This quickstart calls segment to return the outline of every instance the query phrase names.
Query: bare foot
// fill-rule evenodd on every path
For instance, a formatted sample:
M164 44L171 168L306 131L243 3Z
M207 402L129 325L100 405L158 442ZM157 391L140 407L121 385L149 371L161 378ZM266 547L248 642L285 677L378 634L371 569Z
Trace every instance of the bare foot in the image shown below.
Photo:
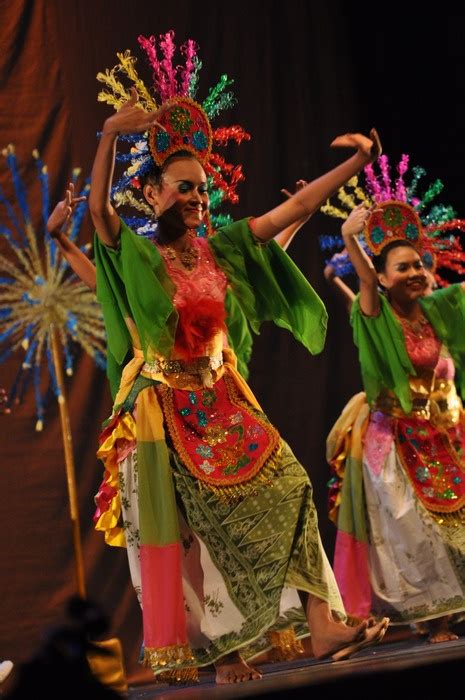
M222 657L215 663L216 675L216 684L226 684L243 682L251 680L258 680L262 678L262 674L244 661L238 652L233 652Z
M348 658L363 648L372 644L379 643L384 636L389 624L389 618L384 618L379 622L375 622L372 617L354 628L348 627L342 623L332 623L339 627L338 631L330 626L325 628L325 638L316 643L312 641L312 646L314 654L317 658L326 658L330 657L335 661L342 660Z
M428 623L423 621L419 622L418 622L411 625L412 632L416 635L421 636L426 636L429 634L429 630Z
M438 643L457 640L458 636L449 629L449 618L447 616L431 620L427 622L429 632L428 639L428 643Z
M382 154L382 146L376 129L371 129L370 134L370 138L358 133L349 133L336 137L331 144L332 147L355 147L371 162L377 159Z

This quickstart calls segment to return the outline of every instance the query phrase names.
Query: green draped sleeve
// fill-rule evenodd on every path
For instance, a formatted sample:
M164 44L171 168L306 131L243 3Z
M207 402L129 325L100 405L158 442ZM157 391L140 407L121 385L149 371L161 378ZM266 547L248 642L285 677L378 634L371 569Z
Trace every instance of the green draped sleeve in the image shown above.
M266 244L257 243L251 233L248 220L244 219L219 229L208 241L217 262L227 275L233 292L252 330L257 334L263 321L272 320L279 326L287 329L313 354L321 352L324 346L327 324L327 314L324 304L294 263L274 240Z
M107 351L108 355L107 372L113 395L118 387L122 369L132 354L132 349L135 339L131 334L131 329L137 329L137 335L146 358L150 359L152 352L158 352L164 355L169 355L172 349L177 321L177 313L172 302L174 288L167 274L162 258L157 249L150 241L137 235L122 222L118 248L106 247L95 235L95 259L97 270L97 297L102 306L107 338Z
M364 315L360 308L358 294L353 302L351 314L351 323L353 328L354 340L359 352L359 358L364 386L368 402L373 403L383 389L388 389L394 392L400 402L404 412L409 413L412 408L412 400L408 380L411 375L415 376L415 371L407 353L403 332L400 323L396 320L389 304L384 296L380 294L380 314L375 317Z
M412 408L412 401L408 378L416 373L407 353L404 335L401 325L396 319L388 302L384 296L380 296L380 314L375 317L367 317L361 312L358 294L352 306L351 320L355 342L358 348L363 381L369 404L375 401L382 389L388 389L394 392L399 400L404 412L409 413ZM459 283L437 291L419 301L437 336L448 349L456 367L459 389L464 397L465 383L465 292Z
M434 328L437 336L447 347L454 361L456 372L456 382L461 395L465 400L465 291L461 284L454 284L435 292L431 295L420 300L424 312Z
M238 370L243 377L247 379L249 374L248 365L251 358L253 342L248 322L236 297L233 293L231 289L227 289L225 303L227 315L226 321L228 332L228 341L229 345L236 353Z
M246 219L220 229L208 242L217 262L226 274L230 284L226 297L228 341L238 357L238 369L245 377L252 350L251 328L257 334L262 321L272 320L278 325L287 329L314 354L320 352L324 345L327 317L324 305L297 267L274 241L264 245L255 243ZM95 236L95 258L97 269L97 296L102 306L108 341L107 375L114 395L119 385L122 369L131 356L133 345L138 342L146 358L150 359L154 352L169 356L173 347L178 316L172 302L175 288L168 275L161 255L152 242L134 233L122 222L118 248L107 247Z

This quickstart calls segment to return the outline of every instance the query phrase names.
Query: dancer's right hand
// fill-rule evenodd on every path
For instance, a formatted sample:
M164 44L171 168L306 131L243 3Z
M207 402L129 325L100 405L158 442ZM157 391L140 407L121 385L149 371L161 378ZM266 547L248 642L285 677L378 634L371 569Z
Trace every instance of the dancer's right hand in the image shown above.
M341 229L343 239L355 237L363 230L365 223L371 212L371 210L366 208L362 203L353 209L348 217L344 222Z
M299 191L303 189L308 183L307 181L303 179L299 179L295 184L295 189L294 194ZM282 188L280 192L284 194L289 198L293 196L293 193L284 188Z
M332 147L356 147L360 153L362 153L368 162L372 162L380 156L382 152L382 147L379 136L375 128L370 130L370 138L358 133L349 133L336 137L331 144Z
M119 110L105 121L103 128L103 133L115 135L133 133L142 133L146 131L156 124L158 124L157 120L161 115L164 110L163 108L150 112L146 112L138 102L138 94L136 89L132 86L131 91L131 97L121 106ZM160 128L165 129L160 124Z
M343 250L333 255L326 265L324 269L324 275L325 279L329 282L338 276L336 271L336 267L338 263L346 263L349 261L348 254L345 247Z

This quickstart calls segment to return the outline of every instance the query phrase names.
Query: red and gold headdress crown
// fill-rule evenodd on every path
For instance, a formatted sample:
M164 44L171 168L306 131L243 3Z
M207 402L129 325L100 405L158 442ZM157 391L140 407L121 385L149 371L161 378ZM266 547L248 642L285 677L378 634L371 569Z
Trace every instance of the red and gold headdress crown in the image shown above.
M385 246L396 240L406 240L419 250L426 267L434 272L438 283L449 284L438 272L437 268L444 268L462 275L465 271L465 254L461 242L461 234L465 229L465 220L456 218L452 207L440 204L430 205L443 188L442 181L436 180L421 196L417 194L419 179L426 174L422 167L412 167L412 176L408 185L404 177L408 171L409 155L403 155L397 166L398 176L395 182L391 181L389 159L383 154L377 161L379 174L375 174L373 164L365 167L365 185L360 187L358 178L354 177L338 191L337 197L344 208L335 207L329 200L321 209L322 213L346 220L350 211L360 204L372 209L360 240L369 255L379 255ZM354 271L346 255L337 254L333 259L337 274L344 276ZM342 238L332 236L320 236L320 245L325 250L343 246Z
M421 250L422 244L422 227L419 215L409 204L391 199L376 205L366 222L364 234L366 243L374 255L378 255L387 244L396 240L407 240L414 246Z
M157 165L162 166L167 158L179 151L187 151L195 155L202 165L208 166L212 147L212 131L209 119L200 105L190 98L184 97L174 97L165 103L166 109L158 119L158 123L150 129L148 139L150 154Z
M175 65L174 58L176 51L173 31L169 31L158 38L139 36L138 41L145 53L153 72L153 88L149 90L136 71L136 58L128 51L116 54L119 62L115 67L97 75L97 79L107 87L99 93L98 100L107 102L118 109L130 98L130 91L123 85L122 78L129 80L138 92L138 104L147 111L154 111L161 106L165 108L158 120L162 127L154 125L149 132L121 137L120 141L130 143L129 153L118 152L116 158L128 166L112 190L112 196L115 206L129 205L138 210L140 216L125 220L140 233L150 235L155 226L152 220L153 213L142 194L140 180L155 164L161 167L168 157L179 151L187 151L195 155L204 168L209 181L211 222L214 227L228 222L231 217L217 212L220 205L227 201L234 203L238 202L237 185L244 177L241 166L229 163L215 150L215 146L226 146L231 140L239 144L244 140L249 140L251 136L238 125L212 128L211 122L219 112L235 103L235 98L229 89L233 81L223 74L216 85L210 89L205 100L201 103L195 101L201 64L197 54L198 46L190 38L179 49L185 60L184 65Z

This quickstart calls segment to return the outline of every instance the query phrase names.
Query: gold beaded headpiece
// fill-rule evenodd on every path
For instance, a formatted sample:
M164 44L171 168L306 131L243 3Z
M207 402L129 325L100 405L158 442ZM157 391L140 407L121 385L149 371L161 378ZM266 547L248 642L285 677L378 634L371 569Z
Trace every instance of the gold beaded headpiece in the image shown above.
M462 275L465 271L465 253L462 247L461 237L465 228L465 220L455 218L453 207L441 204L431 204L444 187L440 179L431 184L422 195L418 194L419 181L426 173L422 167L413 167L410 182L406 183L405 176L408 170L409 156L404 154L397 166L398 177L392 182L388 157L383 154L377 161L378 175L372 164L365 167L364 174L364 185L360 184L358 177L352 178L336 195L342 207L334 205L330 200L320 209L324 214L346 220L351 212L360 203L373 210L367 221L360 241L369 255L379 255L383 248L394 240L406 240L419 250L426 267L434 272L437 282L444 285L449 283L438 273L437 268L444 268ZM337 274L343 276L353 273L353 267L347 255L338 253L330 260ZM323 250L343 248L342 238L334 236L320 236L320 245Z
M166 106L158 120L163 128L155 124L146 134L131 134L120 138L120 142L129 144L129 152L118 151L116 159L126 166L123 174L112 189L112 198L115 206L129 205L138 211L139 216L125 219L138 233L150 235L154 230L153 213L143 196L140 180L156 165L162 166L168 157L179 151L187 151L193 154L203 166L207 175L212 226L216 227L232 221L230 216L218 213L219 206L226 201L233 203L238 201L237 186L244 178L241 165L230 164L214 149L234 141L238 144L251 137L242 127L235 125L212 128L211 121L224 109L232 106L236 100L229 89L233 81L223 74L202 103L195 101L201 64L197 54L198 47L192 39L187 40L179 49L185 64L174 64L176 49L173 30L157 38L138 36L138 42L148 59L153 74L153 87L149 89L136 71L136 58L128 51L117 54L118 64L110 70L98 73L97 79L106 86L98 95L99 101L105 101L118 110L130 97L130 92L124 83L128 81L137 90L139 106L149 112Z

